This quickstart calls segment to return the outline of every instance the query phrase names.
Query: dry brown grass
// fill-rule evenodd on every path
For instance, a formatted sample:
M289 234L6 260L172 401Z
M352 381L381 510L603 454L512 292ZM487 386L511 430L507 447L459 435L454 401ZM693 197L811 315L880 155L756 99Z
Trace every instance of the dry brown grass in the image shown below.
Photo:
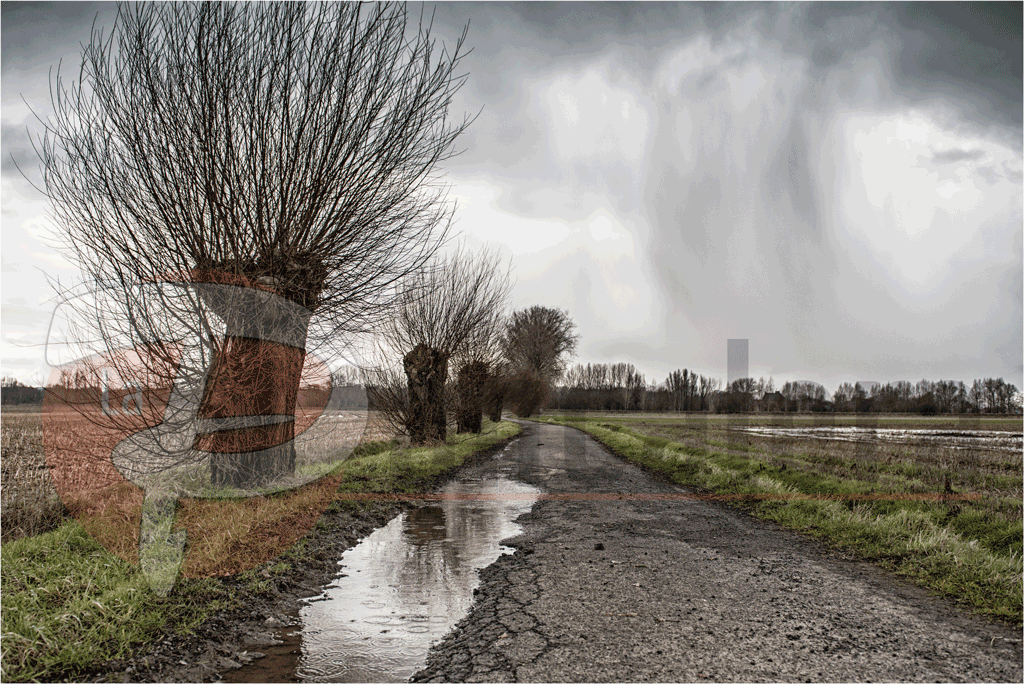
M43 451L41 412L9 411L4 409L0 433L2 476L0 480L0 500L2 504L2 541L7 541L48 531L59 525L64 516L64 508L54 486Z
M3 541L49 532L70 516L76 518L95 540L124 560L137 566L143 490L122 478L110 461L110 448L123 437L124 431L105 429L101 421L70 411L3 414ZM199 577L231 574L276 557L310 530L336 495L339 477L329 476L280 494L239 499L180 498L175 528L187 530L188 543L182 567L183 577ZM345 411L305 431L296 440L298 466L327 464L359 443L392 437L377 415ZM309 426L317 416L301 410L297 420L301 429ZM46 427L46 443L44 452L44 420ZM48 465L45 453L53 454ZM66 507L57 493L62 492Z
M181 499L174 527L187 530L189 541L181 569L182 575L188 577L231 575L273 559L290 547L313 528L325 510L336 497L340 476L327 476L302 487L272 496L259 496L240 500Z
M311 530L326 508L337 497L338 476L328 476L290 491L269 496L255 496L243 499L210 499L180 498L174 528L187 530L187 545L181 569L183 577L203 577L233 574L275 558ZM129 483L122 483L74 500L68 508L91 536L112 553L134 565L138 565L138 542L143 498L141 489Z

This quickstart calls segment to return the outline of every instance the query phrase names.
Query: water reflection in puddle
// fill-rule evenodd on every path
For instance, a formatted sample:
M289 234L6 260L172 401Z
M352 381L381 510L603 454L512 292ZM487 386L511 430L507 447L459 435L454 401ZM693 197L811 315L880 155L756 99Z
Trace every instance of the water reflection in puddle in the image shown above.
M303 681L404 681L423 666L428 649L468 612L478 580L477 571L513 550L498 543L522 531L513 521L531 508L541 490L505 478L463 479L445 487L445 499L404 513L345 553L341 562L343 575L325 589L325 594L302 609L302 648L295 675Z

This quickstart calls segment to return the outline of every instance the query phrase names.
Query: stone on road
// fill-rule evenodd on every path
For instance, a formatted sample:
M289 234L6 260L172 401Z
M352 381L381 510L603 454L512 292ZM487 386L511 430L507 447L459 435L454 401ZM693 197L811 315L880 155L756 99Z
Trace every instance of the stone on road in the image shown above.
M934 598L870 564L829 552L822 544L716 503L685 498L688 492L614 456L584 433L567 427L525 423L523 435L489 465L500 473L543 489L546 495L519 522L525 533L506 543L518 549L481 572L481 584L472 612L434 649L413 681L1013 681L1022 681L1020 631L968 613L947 600Z

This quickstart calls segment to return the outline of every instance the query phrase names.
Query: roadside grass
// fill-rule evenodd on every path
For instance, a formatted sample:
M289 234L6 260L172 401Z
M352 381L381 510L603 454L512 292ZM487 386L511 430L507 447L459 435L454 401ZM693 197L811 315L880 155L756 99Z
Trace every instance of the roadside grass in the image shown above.
M571 425L587 432L621 456L668 475L674 481L744 509L758 517L819 537L864 559L875 561L920 585L966 603L979 612L1022 624L1022 560L1021 461L994 454L988 461L945 450L890 445L872 446L817 440L781 440L724 434L724 429L664 429L652 426L651 419L571 416L571 421L556 417L541 417L542 422Z
M184 580L174 595L162 599L151 592L138 569L108 553L73 520L53 531L2 545L2 665L4 681L44 681L72 677L110 659L124 657L159 632L165 624L175 624L179 630L188 630L210 614L227 605L228 593L208 580Z
M181 499L174 527L187 529L189 537L182 575L166 598L153 594L139 569L137 554L139 489L126 483L103 499L97 509L76 511L82 518L66 520L56 530L3 543L0 549L0 622L2 626L2 681L75 680L94 672L109 660L126 658L168 630L184 634L218 611L240 606L238 583L223 583L218 576L234 575L248 592L270 592L270 580L302 562L306 536L327 508L356 510L374 504L374 500L429 492L446 474L475 454L516 436L522 428L513 422L485 423L483 435L451 435L446 445L403 449L394 439L361 444L334 472L297 490L239 500ZM266 566L259 574L252 568Z
M484 450L511 438L520 433L522 428L518 424L506 421L496 424L484 419L482 434L451 434L445 447L389 448L384 444L373 447L367 447L366 451L345 461L337 472L341 479L337 490L342 493L411 494L425 491L424 483L433 483L448 471L461 465L476 452Z

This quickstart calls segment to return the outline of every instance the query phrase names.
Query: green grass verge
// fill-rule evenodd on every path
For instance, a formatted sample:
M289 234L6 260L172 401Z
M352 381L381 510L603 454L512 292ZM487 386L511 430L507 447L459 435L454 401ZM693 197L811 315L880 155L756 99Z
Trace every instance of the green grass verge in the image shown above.
M76 521L68 521L55 531L7 543L2 546L2 664L4 681L45 681L74 676L108 660L125 656L170 623L185 631L226 605L230 596L213 580L182 580L174 595L162 598L154 594L137 568L105 551Z
M713 447L725 446L709 439L705 442L713 448L686 446L663 437L649 436L603 419L576 417L541 417L540 422L569 425L589 433L618 455L665 474L677 483L720 496L758 517L816 536L865 559L875 561L920 585L968 604L979 612L1022 624L1022 520L996 518L972 506L972 501L899 500L898 494L919 492L912 479L913 469L901 480L898 474L886 479L884 491L878 483L833 476L779 464L768 455L761 459L754 448L724 453ZM857 497L897 494L883 501ZM830 497L826 500L799 497Z
M425 483L431 483L452 469L461 465L475 453L489 448L519 434L521 428L518 424L506 421L496 425L485 420L483 433L479 435L463 434L450 436L444 447L424 447L400 449L387 443L374 443L361 452L356 451L340 467L337 472L343 477L338 492L355 493L408 494L424 491Z
M3 681L44 681L75 680L90 674L110 660L127 658L168 630L185 633L216 612L241 605L236 590L216 579L180 579L167 597L155 596L137 567L118 558L99 545L76 520L69 520L52 532L4 543L0 549L0 602L2 630L2 656L0 666ZM452 435L446 446L400 449L393 441L361 445L339 469L343 477L338 493L411 493L428 491L446 474L477 453L518 435L522 427L510 422L485 424L484 435ZM268 569L272 576L286 572L293 563L301 563L305 544L301 538ZM251 570L241 574L247 591L269 590L267 579ZM331 506L358 509L367 502L346 500L343 496Z

